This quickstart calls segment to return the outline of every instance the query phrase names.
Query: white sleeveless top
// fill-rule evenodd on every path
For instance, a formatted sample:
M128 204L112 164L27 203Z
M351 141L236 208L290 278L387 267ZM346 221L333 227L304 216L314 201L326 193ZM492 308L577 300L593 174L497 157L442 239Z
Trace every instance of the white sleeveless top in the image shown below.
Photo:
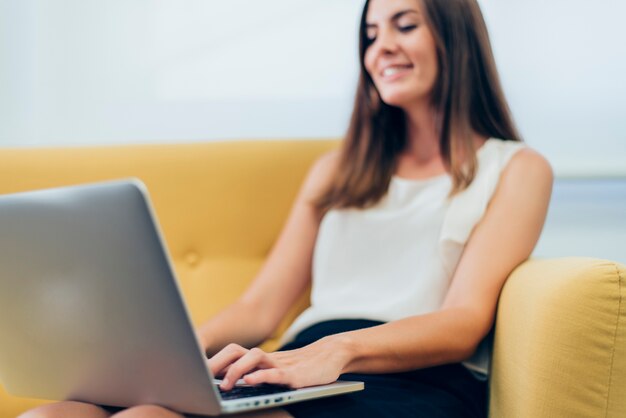
M442 305L461 254L473 228L480 221L495 190L502 171L512 156L526 145L519 142L488 139L477 152L478 169L475 179L467 189L451 198L448 197L452 184L450 176L446 174L423 180L409 180L393 176L386 195L373 207L366 209L352 209L330 210L321 221L313 256L311 306L298 317L284 335L283 343L291 341L297 333L318 322L336 319L368 319L386 322L437 311ZM490 344L485 340L473 358L463 364L480 377L487 376Z

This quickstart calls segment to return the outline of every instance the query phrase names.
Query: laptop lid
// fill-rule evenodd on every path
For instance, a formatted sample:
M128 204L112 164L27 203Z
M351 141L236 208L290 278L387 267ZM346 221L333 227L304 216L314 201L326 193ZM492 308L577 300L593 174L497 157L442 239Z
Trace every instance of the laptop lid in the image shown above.
M216 414L220 411L219 398L208 372L193 329L144 193L144 186L138 181L121 181L0 196L0 335L4 336L0 349L0 378L8 391L16 395L56 400L70 399L108 405L126 406L141 403L157 404L192 413Z

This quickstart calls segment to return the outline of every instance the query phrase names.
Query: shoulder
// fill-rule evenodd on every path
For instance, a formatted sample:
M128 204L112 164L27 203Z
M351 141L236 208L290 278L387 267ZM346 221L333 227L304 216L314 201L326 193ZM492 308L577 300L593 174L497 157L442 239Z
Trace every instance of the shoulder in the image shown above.
M499 194L511 195L510 194L531 196L536 199L548 200L551 194L554 177L552 168L548 160L537 151L526 146L516 151L502 172L499 184L496 192Z
M319 175L323 175L325 173L334 172L337 168L339 163L340 155L340 149L336 149L331 151L327 152L319 157L314 163L311 169L311 174Z
M552 183L554 176L552 168L547 159L535 150L529 147L524 147L515 153L503 171L503 180L517 182L533 182Z
M329 187L336 174L340 159L340 150L336 149L328 152L319 157L313 164L309 171L303 187L303 192L308 196L314 198L324 191L328 187Z

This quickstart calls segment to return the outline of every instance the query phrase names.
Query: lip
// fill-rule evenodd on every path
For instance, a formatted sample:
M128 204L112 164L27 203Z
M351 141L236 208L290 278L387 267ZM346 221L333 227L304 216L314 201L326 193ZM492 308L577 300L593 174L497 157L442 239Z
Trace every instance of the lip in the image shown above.
M413 65L409 64L403 64L393 64L387 65L381 68L379 72L379 76L382 81L390 82L401 78L405 76L410 73L413 69ZM385 70L391 68L397 68L402 67L396 73L389 75L384 75Z

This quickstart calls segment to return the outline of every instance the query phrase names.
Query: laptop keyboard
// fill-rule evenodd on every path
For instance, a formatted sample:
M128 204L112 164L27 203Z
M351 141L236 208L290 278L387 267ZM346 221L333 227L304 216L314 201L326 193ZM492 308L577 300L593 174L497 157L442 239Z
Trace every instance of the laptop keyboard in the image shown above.
M226 391L222 390L218 385L217 387L223 400L227 400L267 395L291 391L292 389L283 386L273 385L244 386L235 386L232 390Z

